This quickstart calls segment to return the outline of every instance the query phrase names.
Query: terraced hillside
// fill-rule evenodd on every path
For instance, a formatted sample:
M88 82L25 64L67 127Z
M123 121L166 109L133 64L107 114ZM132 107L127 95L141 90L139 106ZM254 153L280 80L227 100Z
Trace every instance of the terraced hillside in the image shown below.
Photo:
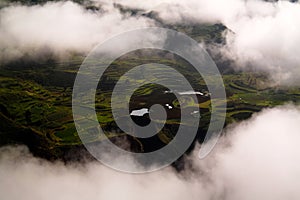
M114 142L118 142L120 138L131 141L130 150L138 152L150 152L163 146L172 140L180 122L180 114L198 115L194 111L196 107L200 109L201 120L199 126L197 140L201 142L204 138L209 123L211 107L210 102L210 96L204 81L186 61L167 52L161 51L152 52L148 50L143 50L132 52L117 59L104 74L100 82L95 101L98 119L107 136ZM22 143L26 143L34 154L51 159L61 158L68 159L68 153L84 149L78 136L73 121L71 103L72 89L76 74L84 57L76 54L68 61L60 62L52 60L43 63L31 61L24 59L0 67L0 145ZM172 67L177 70L188 79L194 89L198 94L196 99L191 98L188 93L182 93L185 97L184 105L189 112L181 113L179 104L173 91L158 85L146 85L135 91L130 102L130 114L142 109L149 109L154 103L160 103L167 111L168 116L167 121L162 131L154 137L147 139L136 138L125 134L118 128L112 116L110 105L111 94L115 84L124 73L135 66L151 62L164 64ZM227 106L226 125L238 121L249 118L252 114L266 107L270 107L282 104L287 101L299 103L300 88L282 88L270 85L265 75L258 73L243 73L237 72L227 73L223 62L217 62L218 66L222 72L227 95ZM222 32L227 28L219 24L213 25L196 25L192 26L170 25L170 28L176 29L185 33L197 40L209 44L223 44ZM146 111L143 115L131 115L132 119L137 123L143 125L149 123L149 115Z

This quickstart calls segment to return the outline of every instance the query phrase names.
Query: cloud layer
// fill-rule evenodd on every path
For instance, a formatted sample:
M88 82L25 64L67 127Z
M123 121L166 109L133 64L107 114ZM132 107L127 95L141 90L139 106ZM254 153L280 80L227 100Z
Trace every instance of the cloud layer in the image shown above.
M120 199L137 200L142 198L148 200L156 199L160 200L198 199L209 200L213 199L232 200L261 200L300 199L299 189L300 183L300 131L300 108L289 105L265 110L248 120L239 124L234 125L226 130L226 135L211 155L204 160L198 160L196 150L193 155L187 158L187 165L186 170L179 174L171 168L167 168L161 171L139 175L125 174L107 168L97 163L90 163L84 166L80 165L72 165L66 166L61 163L52 163L32 157L25 147L3 147L0 151L0 189L1 197L6 200L19 199L21 196L23 200L50 199L75 199L104 199L111 200Z
M94 4L102 8L98 11L87 10L81 5L70 2L63 2L47 3L43 5L30 6L12 5L0 10L0 48L1 52L0 57L1 62L31 56L39 57L44 52L51 52L55 55L62 57L71 52L89 52L95 45L112 36L127 30L154 25L154 20L141 16L131 16L120 12L112 3L117 3L132 8L144 9L143 12L156 11L161 19L168 23L222 23L230 29L225 35L228 44L220 49L224 56L234 61L237 69L246 70L255 70L267 72L277 85L300 85L300 60L299 56L300 52L300 20L300 4L287 1L280 1L272 3L260 0L213 0L209 1L201 0L182 1L178 0L154 0L148 1L118 0L113 1L103 0L94 0Z
M97 163L65 165L59 162L53 163L35 158L29 153L27 148L22 146L12 147L1 147L0 152L0 189L1 199L9 200L18 199L30 200L51 199L104 199L108 200L123 199L135 200L140 199L176 200L183 199L259 200L300 199L300 131L300 108L292 105L267 109L246 121L228 128L225 136L212 154L204 160L198 160L196 151L187 159L187 168L179 175L171 167L158 172L140 175L133 175L116 172ZM157 11L162 19L169 23L224 23L231 31L226 32L227 45L221 49L224 55L234 60L239 69L253 69L267 72L279 84L300 84L300 28L300 4L283 1L272 3L255 0L246 1L240 0L218 0L164 1L156 0L148 1L118 0L114 1L130 7ZM28 56L38 56L43 52L52 51L58 58L74 51L86 53L95 45L113 35L127 30L154 25L153 21L147 18L123 15L108 1L98 1L102 6L102 10L98 11L87 10L73 2L58 2L32 6L13 5L0 10L0 63Z
M212 0L208 1L204 0L190 0L192 1L168 0L140 1L137 3L133 0L117 0L118 3L131 7L139 8L148 11L154 10L160 15L158 16L168 23L222 23L230 29L225 35L227 42L226 47L222 49L223 54L228 58L233 60L236 64L237 69L246 70L257 70L267 72L274 81L278 84L287 84L300 85L300 59L298 55L300 54L300 20L300 4L287 1L269 2L258 0Z
M83 6L72 2L66 2L62 2L48 3L43 5L27 6L20 5L7 7L0 10L0 52L1 50L0 58L1 62L21 58L24 56L39 56L39 53L45 51L51 51L56 55L61 57L71 52L76 52L87 53L96 45L114 35L131 29L148 26L154 23L150 19L124 16L118 10L108 6L103 7L103 9L99 11L86 10Z

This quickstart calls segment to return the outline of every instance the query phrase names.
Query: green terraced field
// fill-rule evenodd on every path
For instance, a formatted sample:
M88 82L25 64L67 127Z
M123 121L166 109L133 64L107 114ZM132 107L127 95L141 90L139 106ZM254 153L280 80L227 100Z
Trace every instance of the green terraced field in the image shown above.
M77 134L73 121L71 100L73 83L80 65L84 58L80 56L74 56L72 61L61 63L49 63L38 67L34 67L27 63L12 66L5 66L0 68L0 137L1 145L7 144L26 143L35 154L48 158L61 158L68 149L81 148L81 142ZM148 50L143 50L138 52L132 52L121 57L114 62L104 74L100 81L95 100L98 121L108 137L113 140L119 137L126 137L132 142L134 151L150 151L166 144L172 140L180 122L180 107L174 94L165 94L166 88L156 85L146 85L135 91L130 101L130 111L143 108L149 108L153 103L170 104L173 108L168 112L168 118L164 129L150 141L126 136L116 125L111 113L110 102L112 90L119 78L126 72L136 66L152 62L164 64L172 67L185 76L196 91L208 94L207 88L202 78L198 76L195 70L186 61L175 56L170 56L167 52L161 51L152 52ZM231 123L249 118L254 113L266 107L271 107L282 104L288 101L299 104L300 88L290 88L270 87L264 74L232 72L233 73L223 73L223 77L227 95L227 106L226 125ZM202 141L209 123L211 107L209 95L199 97L197 100L186 95L183 106L192 112L195 107L199 107L201 115L197 140ZM199 41L206 40L213 42L220 42L221 32L225 28L219 25L210 26L206 25L201 27L188 28L179 26L172 27L185 32ZM143 119L135 119L140 123L144 123L150 118L146 114ZM221 70L224 66L218 66Z

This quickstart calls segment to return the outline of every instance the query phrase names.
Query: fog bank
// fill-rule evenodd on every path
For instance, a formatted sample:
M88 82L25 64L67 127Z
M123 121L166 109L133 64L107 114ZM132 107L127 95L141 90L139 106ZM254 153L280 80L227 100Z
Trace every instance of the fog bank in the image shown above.
M271 109L267 109L248 120L238 124L233 125L226 130L226 137L222 138L216 149L204 161L197 158L198 150L186 159L187 168L179 174L170 167L152 173L137 175L122 173L112 170L98 163L90 163L84 166L75 164L67 166L61 163L52 163L33 157L24 146L13 147L1 147L0 152L0 188L1 198L6 200L21 199L27 200L68 199L104 199L108 200L125 199L131 200L146 199L176 200L185 199L198 199L209 200L213 199L232 200L263 200L300 199L300 193L299 189L300 183L300 131L300 108L290 105Z
M61 2L50 2L43 5L28 6L22 5L11 5L0 10L0 63L22 58L28 56L40 58L43 52L51 52L57 57L63 57L73 52L87 54L96 45L117 34L133 29L150 26L153 24L152 20L140 17L135 17L125 16L112 6L106 6L99 10L88 10L78 4L68 1Z
M300 59L298 55L300 54L300 20L300 5L298 2L294 3L288 1L268 2L261 0L193 0L187 1L175 0L152 0L147 1L121 0L114 0L116 2L129 7L142 9L149 12L154 11L158 13L159 17L167 23L199 24L204 23L222 23L230 30L224 33L227 43L226 47L220 47L216 50L222 51L223 56L235 62L236 69L241 70L256 70L266 72L269 74L275 84L282 85L300 85ZM98 2L108 2L101 0L94 0Z

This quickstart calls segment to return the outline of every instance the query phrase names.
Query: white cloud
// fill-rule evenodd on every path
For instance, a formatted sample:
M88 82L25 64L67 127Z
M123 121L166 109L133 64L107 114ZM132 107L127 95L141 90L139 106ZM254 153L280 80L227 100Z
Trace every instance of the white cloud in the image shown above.
M32 157L24 147L3 147L0 151L0 188L1 198L6 200L19 199L29 200L42 199L74 199L104 199L109 200L124 199L137 200L142 198L148 200L156 199L160 200L199 199L208 200L212 199L235 200L254 200L299 199L300 195L299 189L300 183L300 131L300 108L290 105L266 110L246 121L228 128L226 136L211 155L204 160L198 160L196 155L188 158L192 164L193 170L188 168L180 175L170 167L158 172L137 175L121 173L107 168L97 163L90 163L85 166L79 165L66 166L61 163L52 163Z
M267 72L276 84L289 84L300 85L300 60L299 56L300 52L300 20L300 4L287 1L281 1L272 3L259 0L196 0L185 1L177 0L134 1L132 0L115 0L115 2L131 7L135 7L144 9L148 11L152 10L157 11L162 19L169 23L222 23L235 33L229 32L226 36L228 44L223 50L224 54L236 62L238 69L253 69Z
M215 178L223 180L224 187L228 190L227 199L258 199L256 200L265 199L300 199L300 194L298 189L300 185L300 151L299 147L300 143L300 127L299 123L300 119L300 109L292 106L288 106L271 109L267 109L252 119L242 123L232 129L228 130L229 135L228 139L231 143L230 147L226 149L222 149L216 156L217 166Z
M0 10L0 47L1 51L0 60L16 59L26 55L40 56L40 52L52 50L55 55L62 55L71 51L87 52L97 44L113 35L127 30L154 25L153 21L144 17L131 17L121 14L118 9L113 6L114 2L133 8L139 8L147 11L156 10L162 19L169 23L187 23L191 22L204 23L214 23L221 22L233 31L226 34L227 46L221 50L227 56L235 61L238 69L253 69L268 72L276 84L300 84L300 61L299 57L300 51L300 20L300 4L283 1L272 3L259 0L193 0L189 1L159 0L144 1L122 0L109 1L105 0L95 0L106 12L94 12L85 10L82 6L71 2L64 2L48 3L44 5L30 6L11 6Z
M259 4L251 7L249 16L246 15L235 21L229 22L228 27L233 30L234 34L229 33L227 36L228 43L225 51L230 58L234 59L240 69L251 67L255 69L264 71L269 73L271 77L278 84L300 84L300 80L299 76L300 72L300 59L298 55L300 54L300 23L298 19L300 18L300 4L293 4L289 2L280 2L280 3L260 10L267 14L259 14L254 11L259 8Z
M39 55L39 52L45 50L52 50L57 56L63 56L68 52L76 51L85 53L91 50L97 44L121 32L142 27L147 27L153 24L151 20L144 18L127 17L122 15L118 10L111 7L105 6L103 12L95 12L86 10L78 4L67 1L68 2L62 2L48 3L44 5L28 6L22 6L20 5L7 7L0 10L0 48L1 52L0 56L0 60L16 59L26 55Z

